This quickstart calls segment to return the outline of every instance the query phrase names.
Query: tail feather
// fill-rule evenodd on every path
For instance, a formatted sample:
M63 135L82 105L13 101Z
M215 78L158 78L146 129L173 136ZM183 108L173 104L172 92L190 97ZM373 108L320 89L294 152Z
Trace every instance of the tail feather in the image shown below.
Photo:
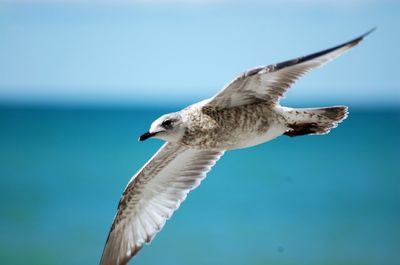
M331 129L335 128L342 121L347 118L348 112L348 108L345 106L334 106L332 107L317 108L297 109L288 109L285 114L286 114L288 130L284 134L292 137L310 134L324 134L329 133Z

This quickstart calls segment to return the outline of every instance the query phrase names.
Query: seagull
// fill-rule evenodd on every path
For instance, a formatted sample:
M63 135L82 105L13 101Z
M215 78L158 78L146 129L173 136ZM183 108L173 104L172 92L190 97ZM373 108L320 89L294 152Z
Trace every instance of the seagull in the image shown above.
M348 111L347 106L336 106L316 108L295 108L283 107L278 103L284 94L294 82L306 73L331 61L358 44L375 29L373 29L359 37L335 47L305 56L275 64L252 69L243 73L237 77L211 98L189 106L177 112L163 115L151 124L149 131L140 136L139 140L143 141L152 138L158 138L166 142L146 164L131 178L120 199L115 217L108 235L101 259L100 265L124 265L141 250L145 244L149 244L184 200L189 192L198 186L212 167L226 151L254 146L271 140L282 135L293 137L305 135L322 135L328 133L347 117Z

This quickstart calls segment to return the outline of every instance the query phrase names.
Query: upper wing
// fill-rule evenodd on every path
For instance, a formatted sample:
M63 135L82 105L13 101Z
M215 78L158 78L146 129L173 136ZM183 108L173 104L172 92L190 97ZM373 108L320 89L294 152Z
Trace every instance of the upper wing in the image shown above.
M277 103L289 87L299 78L310 70L320 67L339 56L362 41L364 37L374 30L374 29L357 38L345 43L329 49L292 60L253 69L243 73L236 78L206 103L203 107L205 111L210 110L221 109L261 102L267 102L273 104Z
M138 173L131 179L122 195L118 207L117 213L108 236L100 264L103 265L118 265L125 264L143 247L144 243L149 243L186 197L188 192L198 186L207 173L220 157L222 156L223 152L213 151L208 151L189 149L183 146L170 143L166 143Z

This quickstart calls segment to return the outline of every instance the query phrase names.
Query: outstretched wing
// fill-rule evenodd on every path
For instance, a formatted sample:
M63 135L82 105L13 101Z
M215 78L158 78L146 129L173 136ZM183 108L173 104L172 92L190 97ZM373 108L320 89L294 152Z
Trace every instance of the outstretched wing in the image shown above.
M223 152L213 151L208 151L189 149L183 146L170 143L166 143L140 171L131 179L121 197L116 215L107 239L100 264L103 265L120 265L125 264L142 248L145 243L150 243L157 232L161 230L165 223L186 197L188 192L197 187L219 158L222 156Z
M364 37L371 33L373 29L357 38L345 43L329 49L295 59L286 61L280 63L252 69L243 73L236 78L206 103L203 107L203 111L221 109L261 102L276 104L290 86L304 74L313 69L318 68L336 58L362 41Z

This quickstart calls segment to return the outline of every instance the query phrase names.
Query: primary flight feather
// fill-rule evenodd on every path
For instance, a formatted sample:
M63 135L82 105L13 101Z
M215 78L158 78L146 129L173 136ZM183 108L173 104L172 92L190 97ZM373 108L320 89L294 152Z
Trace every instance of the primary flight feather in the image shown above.
M148 132L140 136L140 142L152 137L167 141L156 154L131 179L121 197L115 217L108 236L100 263L102 265L125 265L146 243L150 243L192 189L197 187L225 151L253 146L273 139L281 135L296 136L311 134L326 134L347 116L347 106L298 109L279 106L279 101L289 87L299 78L310 70L320 67L339 56L362 41L372 30L357 38L332 48L306 56L291 60L250 70L241 74L213 97L190 106L178 112L164 115L153 122Z

